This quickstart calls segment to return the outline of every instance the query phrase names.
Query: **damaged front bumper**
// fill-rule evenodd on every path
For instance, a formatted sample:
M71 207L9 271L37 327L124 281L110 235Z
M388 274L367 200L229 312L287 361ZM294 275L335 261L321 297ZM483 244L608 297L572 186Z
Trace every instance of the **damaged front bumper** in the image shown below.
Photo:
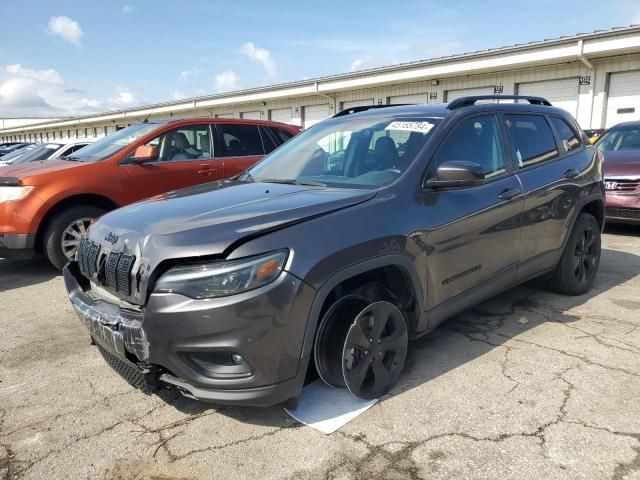
M188 397L209 402L261 406L270 406L298 396L303 386L309 358L300 358L307 316L315 291L299 280L285 272L272 285L231 298L208 300L192 300L179 295L152 294L144 307L131 305L97 294L81 275L73 261L64 270L64 280L73 307L108 363L133 385L146 391L152 391L159 386L173 387ZM246 362L241 368L237 365L224 365L220 358L230 358L236 354Z

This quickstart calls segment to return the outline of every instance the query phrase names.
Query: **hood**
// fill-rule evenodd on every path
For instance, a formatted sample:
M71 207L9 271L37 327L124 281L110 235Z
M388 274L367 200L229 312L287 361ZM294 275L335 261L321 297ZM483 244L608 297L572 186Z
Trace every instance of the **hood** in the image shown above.
M605 177L610 177L627 176L640 178L640 151L611 151L609 152L603 152L604 160L603 164Z
M88 236L92 243L99 244L101 253L116 251L136 257L133 273L139 272L141 280L141 298L129 298L136 303L142 303L147 278L163 260L225 255L243 241L306 219L322 215L369 200L377 193L369 190L339 189L282 184L250 183L223 181L197 186L162 195L110 212L102 217L91 226Z
M88 163L53 159L54 160L48 160L28 162L16 164L10 164L6 166L0 166L0 176L10 176L22 179L38 175L40 174L63 170L71 168L75 168L81 165L86 165Z

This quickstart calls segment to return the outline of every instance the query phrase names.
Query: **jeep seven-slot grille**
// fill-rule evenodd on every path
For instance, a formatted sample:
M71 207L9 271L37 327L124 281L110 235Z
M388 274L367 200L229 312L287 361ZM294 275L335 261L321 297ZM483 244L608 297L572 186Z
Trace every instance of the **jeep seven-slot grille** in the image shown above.
M102 258L100 245L85 238L83 238L80 243L77 253L76 259L82 275L88 278L93 278L96 273L98 282L109 289L126 296L131 296L131 277L133 265L136 257L112 250L105 258Z

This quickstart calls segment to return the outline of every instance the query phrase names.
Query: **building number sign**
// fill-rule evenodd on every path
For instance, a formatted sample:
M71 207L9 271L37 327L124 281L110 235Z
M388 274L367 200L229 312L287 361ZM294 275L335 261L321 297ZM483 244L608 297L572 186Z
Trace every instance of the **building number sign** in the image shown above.
M590 85L591 83L591 76L581 76L577 79L579 80L579 85Z

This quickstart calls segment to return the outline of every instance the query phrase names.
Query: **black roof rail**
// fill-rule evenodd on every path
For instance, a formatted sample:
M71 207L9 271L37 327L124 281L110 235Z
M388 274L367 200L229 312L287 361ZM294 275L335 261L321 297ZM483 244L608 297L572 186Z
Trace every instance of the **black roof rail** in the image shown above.
M401 106L412 105L410 104L387 104L383 105L373 105L357 106L345 109L335 114L332 118L335 118L365 111L372 109L376 109L392 107Z
M468 96L457 98L447 104L447 109L451 110L474 105L477 101L484 100L527 100L531 105L552 106L552 104L546 99L542 97L517 95L481 95L477 96Z

